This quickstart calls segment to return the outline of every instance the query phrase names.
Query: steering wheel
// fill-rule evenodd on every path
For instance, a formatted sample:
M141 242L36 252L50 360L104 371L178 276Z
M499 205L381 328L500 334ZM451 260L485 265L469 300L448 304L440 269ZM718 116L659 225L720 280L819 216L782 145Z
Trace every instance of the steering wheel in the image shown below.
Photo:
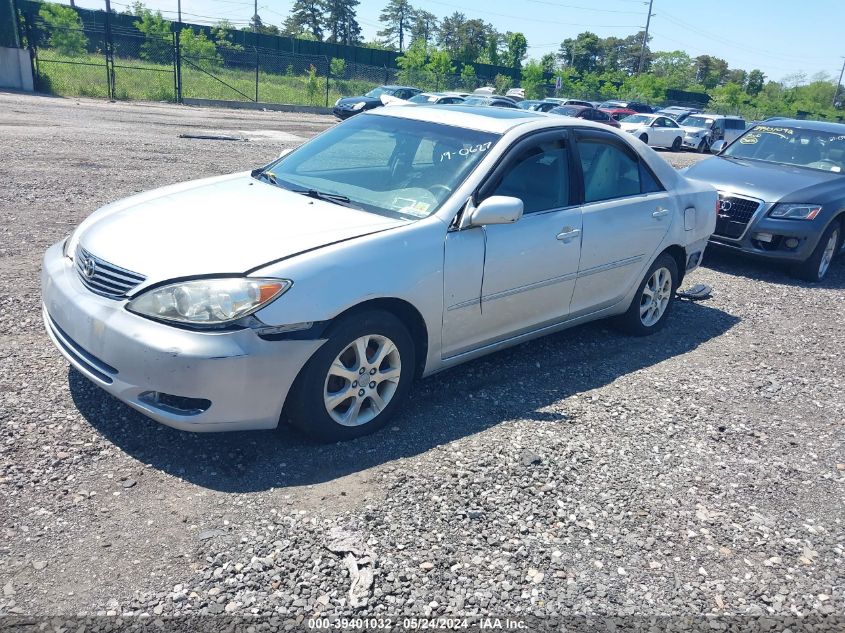
M434 184L426 188L437 197L438 196L438 192L443 191L447 197L449 195L452 193L452 189L446 185L438 184Z

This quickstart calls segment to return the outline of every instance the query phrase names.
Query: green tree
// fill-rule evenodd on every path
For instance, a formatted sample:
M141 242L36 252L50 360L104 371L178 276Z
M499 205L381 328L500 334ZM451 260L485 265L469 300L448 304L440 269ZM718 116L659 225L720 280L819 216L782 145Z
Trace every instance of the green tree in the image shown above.
M291 37L303 38L304 35L310 35L314 40L322 41L324 34L324 14L326 10L325 0L295 0L291 8L290 12L283 25L283 33Z
M455 73L456 68L452 62L452 58L448 51L435 49L431 51L427 62L425 65L425 69L435 80L436 89L440 90L446 77Z
M575 39L569 38L565 39L561 44L557 55L564 65L573 68L580 73L596 72L601 68L604 52L602 41L596 34L589 32L582 32Z
M218 22L211 30L214 43L218 49L227 49L233 51L244 51L243 46L235 44L231 41L231 32L235 30L234 24L225 19Z
M439 21L436 15L428 11L416 9L410 17L410 25L411 43L420 40L427 46L435 40L438 29Z
M306 83L306 94L310 105L320 105L322 91L321 84L317 75L317 70L315 66L311 64L308 71Z
M397 75L399 81L407 85L426 85L430 80L430 74L427 68L428 54L423 40L417 40L401 55L396 58L396 62L400 69Z
M765 75L760 69L754 69L749 72L746 84L746 92L751 96L756 96L762 91L765 81Z
M666 80L668 86L677 89L685 89L695 83L696 77L696 65L692 58L684 51L678 50L667 52L663 51L654 53L650 70L655 76Z
M494 37L495 31L492 26L478 19L467 19L463 13L456 12L441 21L437 39L439 47L449 51L453 59L457 59L464 62L475 62L486 48L490 37Z
M548 53L543 55L540 61L540 63L545 73L553 74L555 72L557 65L557 60L554 53Z
M207 69L213 67L219 66L222 62L222 58L218 55L215 44L202 31L196 32L190 27L184 27L180 32L181 51L183 58L196 65Z
M133 14L139 18L133 25L146 36L140 51L141 58L155 63L168 63L172 58L172 43L171 38L172 24L162 16L160 11L153 12L138 1L132 5Z
M506 66L517 69L521 69L523 60L526 56L528 47L526 37L521 33L512 33L510 32L505 35L506 49L502 60Z
M526 99L541 99L545 97L545 79L543 66L540 62L533 60L525 64L522 70L522 79L521 84L524 89Z
M346 60L339 58L332 58L330 64L330 70L331 76L337 78L341 78L345 76L346 72Z
M390 0L380 14L379 21L385 25L384 29L378 31L377 35L390 44L398 44L398 51L403 52L406 39L406 34L410 33L414 13L414 9L408 0Z
M83 24L77 12L73 8L51 3L44 3L39 10L39 15L49 28L50 34L48 42L50 47L65 56L81 56L86 54L88 44L88 40L83 31Z
M475 68L469 64L465 64L462 69L460 75L460 85L466 90L474 90L477 86L477 78Z
M359 43L361 38L361 29L356 16L356 7L360 4L359 0L326 0L327 12L325 24L325 28L329 35L327 42L349 45L355 45Z
M509 76L502 74L497 74L494 79L494 84L497 93L503 95L509 90L513 87L513 78Z
M249 27L244 29L250 31L266 35L279 35L280 31L277 26L270 24L265 24L259 15L255 13L250 20Z

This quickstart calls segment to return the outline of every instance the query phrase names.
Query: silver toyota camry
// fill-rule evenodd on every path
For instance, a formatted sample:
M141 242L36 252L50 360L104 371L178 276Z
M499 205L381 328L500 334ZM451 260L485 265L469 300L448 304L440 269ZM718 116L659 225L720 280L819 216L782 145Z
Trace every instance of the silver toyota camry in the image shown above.
M590 320L610 317L632 334L649 334L664 326L681 279L698 265L716 220L717 193L708 185L684 178L639 140L594 123L519 110L409 105L378 109L341 123L261 169L166 187L113 203L96 211L67 238L45 252L42 277L44 323L52 342L76 369L105 390L159 422L192 432L271 428L286 419L320 439L335 441L362 435L381 427L401 404L413 380L497 350Z

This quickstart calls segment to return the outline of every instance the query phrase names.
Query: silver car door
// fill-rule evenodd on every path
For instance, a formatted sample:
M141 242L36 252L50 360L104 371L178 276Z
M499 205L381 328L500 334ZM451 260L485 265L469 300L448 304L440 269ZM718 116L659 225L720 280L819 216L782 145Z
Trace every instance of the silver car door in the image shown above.
M664 238L675 215L675 200L664 189L632 148L614 135L593 130L576 132L577 152L582 166L584 203L582 207L582 249L578 277L570 308L570 316L577 317L617 303L640 278L643 269L651 260Z
M448 357L566 319L577 273L580 252L581 212L573 203L569 144L564 130L537 134L517 144L479 190L478 201L493 195L517 197L524 201L523 217L513 224L478 227L459 231L462 235L449 234L447 238L444 276L446 287L443 339L443 356ZM483 257L483 275L469 260ZM468 296L470 286L481 281L475 296Z

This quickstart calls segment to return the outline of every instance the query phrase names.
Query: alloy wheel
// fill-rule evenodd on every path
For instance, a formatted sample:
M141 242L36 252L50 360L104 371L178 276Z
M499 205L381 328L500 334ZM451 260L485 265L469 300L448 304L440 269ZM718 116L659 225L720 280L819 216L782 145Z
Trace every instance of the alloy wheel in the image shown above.
M401 360L398 348L388 337L380 335L364 335L354 340L341 351L329 367L324 386L324 403L329 416L337 423L344 426L358 426L369 423L384 410L395 395L401 377Z
M839 231L837 229L832 232L823 252L819 265L818 274L819 279L823 278L826 274L828 270L835 253L839 238Z
M640 320L645 327L652 327L659 321L665 312L671 298L672 290L672 274L665 266L655 270L644 287L640 302Z

